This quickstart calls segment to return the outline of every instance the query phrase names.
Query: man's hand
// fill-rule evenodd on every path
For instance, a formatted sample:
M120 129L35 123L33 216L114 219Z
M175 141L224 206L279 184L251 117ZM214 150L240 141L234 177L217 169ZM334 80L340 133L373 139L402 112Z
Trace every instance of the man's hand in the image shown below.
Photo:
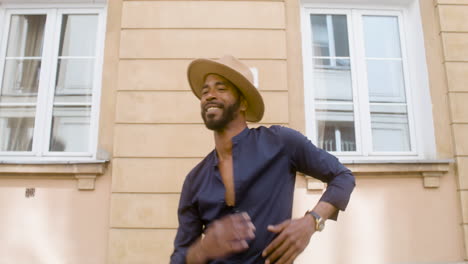
M213 222L206 230L204 238L198 241L194 246L190 248L187 257L187 263L204 263L209 260L224 257L234 253L240 252L246 250L248 246L247 240L255 239L255 228L250 218L247 213L239 213L226 216Z
M267 258L265 262L267 264L275 263L279 264L288 263L292 263L301 252L305 249L309 242L311 237L315 231L315 221L312 216L307 215L302 218L291 220L287 220L275 226L268 226L269 231L279 234L268 246L263 252L262 256Z

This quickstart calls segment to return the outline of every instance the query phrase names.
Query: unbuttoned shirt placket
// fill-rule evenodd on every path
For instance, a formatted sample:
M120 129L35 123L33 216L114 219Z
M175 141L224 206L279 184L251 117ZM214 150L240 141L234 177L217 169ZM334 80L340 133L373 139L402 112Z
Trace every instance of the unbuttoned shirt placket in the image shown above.
M226 188L222 179L219 167L219 160L216 151L214 151L214 158L213 171L214 175L218 182L222 185L223 193L221 203L223 207L222 211L225 211L227 214L232 213L238 213L241 211L238 209L239 201L239 195L241 192L239 188L240 178L238 178L243 176L235 174L238 170L236 164L237 158L240 138L238 138L249 131L242 131L238 136L232 138L232 155L233 179L234 187L233 185L234 191L234 206L227 205L225 195L226 197Z

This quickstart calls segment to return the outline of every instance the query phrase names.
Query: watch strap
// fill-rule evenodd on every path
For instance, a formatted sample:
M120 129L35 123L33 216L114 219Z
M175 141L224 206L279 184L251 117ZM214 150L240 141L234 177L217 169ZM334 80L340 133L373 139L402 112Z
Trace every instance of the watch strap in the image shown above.
M325 224L324 222L325 222L323 218L317 213L312 210L306 212L306 215L309 214L314 218L315 222L315 227L316 231L317 231L321 232L324 228Z

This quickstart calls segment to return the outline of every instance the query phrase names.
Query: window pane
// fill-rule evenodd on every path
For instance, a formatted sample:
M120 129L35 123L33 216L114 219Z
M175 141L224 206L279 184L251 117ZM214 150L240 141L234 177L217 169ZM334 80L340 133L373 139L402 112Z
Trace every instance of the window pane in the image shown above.
M91 102L91 97L94 78L94 59L59 59L58 63L57 76L55 95L56 95L55 102Z
M368 83L370 102L399 102L404 103L406 102L404 78L403 70L401 61L389 60L367 60L368 79Z
M94 56L96 49L96 43L98 19L98 15L90 14L84 14L82 15L74 14L72 15L63 15L62 24L60 43L60 56Z
M347 19L346 15L311 15L312 38L313 48L313 87L315 102L315 107L317 124L318 146L328 151L356 151L355 132L353 101L353 91L351 75L351 62L349 56L349 49L347 23Z
M312 36L313 50L313 56L330 56L328 31L327 28L327 20L326 15L311 15Z
M317 58L314 62L313 87L316 100L346 101L353 102L353 97L351 77L350 60L348 59L330 59L335 66L336 67L327 66L323 66L323 61Z
M34 127L35 107L0 107L0 151L32 151L32 146Z
M349 49L347 25L346 15L311 15L311 21L313 44L313 56L321 56L344 57L349 57Z
M367 71L372 135L373 151L380 152L406 152L411 151L410 136L406 99L405 80L400 42L400 37L398 17L394 16L363 16L364 34L366 54Z
M86 106L70 105L64 106L59 104L68 103L91 103L93 87L95 59L90 57L95 56L96 48L96 40L98 16L93 14L64 15L62 21L62 29L60 39L60 48L56 76L56 82L51 137L49 150L61 152L89 152L90 116L91 110L91 106Z
M82 107L76 106L71 107L69 106L55 106L53 111L52 130L50 142L50 151L69 152L88 152L89 150L90 119L91 107L87 106Z
M335 52L336 56L343 57L349 57L348 33L347 28L347 23L346 16L344 15L332 15L333 33L334 38Z
M6 60L1 91L0 92L0 102L11 102L22 101L35 102L38 89L41 66L41 60L35 59L28 60L16 59Z
M390 16L363 16L364 34L366 55L367 57L384 58L401 58L400 39L398 21L398 17Z
M403 152L411 150L410 143L410 137L407 110L406 105L370 104L371 112L371 122L373 142L373 150L376 151L394 152L396 151Z
M8 40L7 53L7 57L40 57L42 53L46 15L11 15L11 21Z
M355 130L353 104L317 104L316 109L318 144L319 147L328 151L337 151L341 152L352 151L356 151L356 145Z

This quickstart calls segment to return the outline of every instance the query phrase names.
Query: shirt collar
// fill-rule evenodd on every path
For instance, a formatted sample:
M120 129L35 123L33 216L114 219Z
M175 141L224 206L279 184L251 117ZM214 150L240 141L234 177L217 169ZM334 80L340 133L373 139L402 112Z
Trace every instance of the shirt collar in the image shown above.
M244 138L245 138L248 133L250 129L247 127L238 134L232 138L232 141L233 145L237 144L238 142ZM218 166L219 161L217 155L216 149L214 149L211 153L213 164L214 167Z
M249 128L247 127L245 127L244 130L243 130L238 134L232 138L232 143L235 144L239 142L241 140L248 134L249 130Z

